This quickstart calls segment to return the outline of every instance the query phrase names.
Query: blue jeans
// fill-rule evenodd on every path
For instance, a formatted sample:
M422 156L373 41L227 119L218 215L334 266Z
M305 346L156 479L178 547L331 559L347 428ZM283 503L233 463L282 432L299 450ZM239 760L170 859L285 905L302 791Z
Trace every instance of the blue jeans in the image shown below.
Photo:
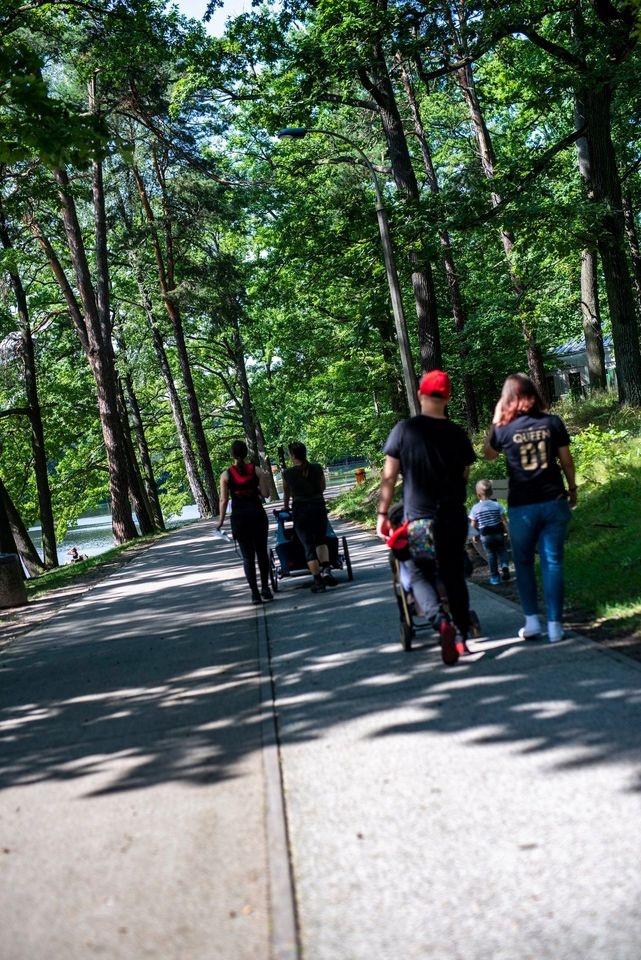
M498 577L499 573L499 567L504 568L509 566L508 555L505 546L506 541L504 534L492 534L485 536L481 533L480 539L488 560L489 570L491 577Z
M567 501L561 500L509 508L510 535L517 585L525 616L536 615L538 611L537 588L535 573L535 553L538 546L540 558L544 598L548 621L562 621L564 590L563 555L567 529L570 518L570 507Z

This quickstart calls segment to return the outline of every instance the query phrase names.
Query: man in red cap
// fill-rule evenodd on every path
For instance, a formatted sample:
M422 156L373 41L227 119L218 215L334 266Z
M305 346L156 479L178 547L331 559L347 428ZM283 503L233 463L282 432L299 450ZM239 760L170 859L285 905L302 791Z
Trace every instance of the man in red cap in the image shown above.
M396 424L382 449L386 455L379 494L377 534L384 539L389 532L388 511L393 499L399 473L403 478L404 517L409 521L409 534L414 533L413 577L433 580L437 568L447 595L451 616L457 629L446 618L437 625L440 633L442 657L446 664L456 664L460 654L467 653L466 639L469 631L469 598L465 576L465 547L468 531L468 520L465 505L467 476L476 456L466 432L447 418L446 407L452 390L449 375L441 370L431 370L423 375L418 392L421 414ZM434 556L430 556L429 537L433 538Z

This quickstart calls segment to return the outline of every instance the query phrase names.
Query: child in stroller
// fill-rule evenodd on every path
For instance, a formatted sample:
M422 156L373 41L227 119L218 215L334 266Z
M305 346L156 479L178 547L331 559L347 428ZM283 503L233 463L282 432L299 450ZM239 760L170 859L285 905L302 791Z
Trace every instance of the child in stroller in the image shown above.
M461 636L457 638L456 629L451 619L438 581L436 560L417 559L412 556L408 535L409 522L403 519L403 503L396 503L389 509L388 520L391 530L386 542L391 551L391 561L395 583L395 591L401 615L401 635L404 648L410 651L412 638L415 634L414 617L423 617L439 635L442 659L445 664L454 665L461 655L469 652Z

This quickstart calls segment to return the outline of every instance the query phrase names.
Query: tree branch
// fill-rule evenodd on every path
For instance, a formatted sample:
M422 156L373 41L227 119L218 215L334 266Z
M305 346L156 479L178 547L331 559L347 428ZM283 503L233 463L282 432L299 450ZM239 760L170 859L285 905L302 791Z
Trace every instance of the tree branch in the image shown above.
M501 213L508 204L512 202L523 192L525 188L537 175L543 171L551 159L585 135L586 124L583 124L580 128L576 129L543 153L521 180L513 193L504 197L494 206L489 210L475 218L472 222L451 225L455 229L472 226L489 221Z

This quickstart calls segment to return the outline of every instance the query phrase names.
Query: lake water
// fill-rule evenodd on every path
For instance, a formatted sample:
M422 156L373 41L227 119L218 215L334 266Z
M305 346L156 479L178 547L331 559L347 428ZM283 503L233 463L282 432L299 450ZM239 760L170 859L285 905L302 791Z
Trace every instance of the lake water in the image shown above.
M116 545L113 536L111 528L111 514L106 512L80 517L75 526L69 529L64 540L56 546L60 564L66 564L71 560L66 551L75 546L80 554L85 554L89 557L98 555L111 549ZM168 529L189 521L198 519L198 511L196 505L190 505L182 509L181 515L172 517L165 522ZM29 529L30 535L37 550L42 558L42 542L40 525Z

